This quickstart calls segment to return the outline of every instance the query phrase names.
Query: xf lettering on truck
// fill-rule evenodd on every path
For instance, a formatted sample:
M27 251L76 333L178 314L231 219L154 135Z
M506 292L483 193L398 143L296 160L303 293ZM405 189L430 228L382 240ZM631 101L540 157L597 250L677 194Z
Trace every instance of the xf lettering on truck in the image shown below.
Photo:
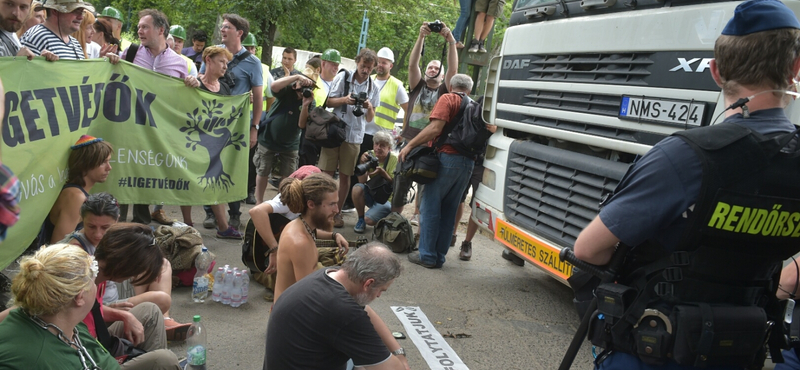
M692 72L701 73L708 69L710 62L714 58L693 58L688 60L685 58L677 58L679 64L668 71L673 72L677 71ZM692 64L699 61L701 61L693 71Z

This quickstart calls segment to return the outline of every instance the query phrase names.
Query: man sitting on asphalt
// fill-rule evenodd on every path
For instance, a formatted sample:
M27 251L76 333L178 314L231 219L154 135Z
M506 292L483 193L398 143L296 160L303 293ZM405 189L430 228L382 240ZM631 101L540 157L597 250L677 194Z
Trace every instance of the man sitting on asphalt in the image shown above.
M372 242L352 252L340 269L331 268L319 270L288 288L281 299L276 301L268 325L264 369L345 369L350 358L355 366L376 370L408 368L405 352L394 339L388 347L383 338L387 335L392 336L385 324L376 325L367 305L388 289L401 272L400 262L396 255L380 243Z

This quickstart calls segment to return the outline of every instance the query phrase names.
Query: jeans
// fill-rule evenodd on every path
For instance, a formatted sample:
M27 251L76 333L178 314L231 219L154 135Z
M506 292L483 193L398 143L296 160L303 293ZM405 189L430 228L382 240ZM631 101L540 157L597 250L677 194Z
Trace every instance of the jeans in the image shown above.
M470 16L470 12L472 8L472 4L474 0L459 0L460 4L460 14L453 32L456 41L463 41L463 33L465 32Z
M456 154L439 153L440 167L436 178L432 183L425 185L425 195L421 198L420 215L420 236L419 245L420 261L440 267L444 264L446 255L450 247L456 212L460 203L461 197L467 186L475 163L472 159Z

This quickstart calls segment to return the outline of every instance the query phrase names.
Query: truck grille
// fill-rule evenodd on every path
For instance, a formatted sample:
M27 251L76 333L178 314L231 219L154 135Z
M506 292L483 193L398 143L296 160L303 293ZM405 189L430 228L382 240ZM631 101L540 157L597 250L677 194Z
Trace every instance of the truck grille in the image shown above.
M618 54L577 54L555 55L534 55L530 62L531 66L530 73L528 80L551 81L585 83L622 84L636 86L648 86L644 79L651 75L648 69L654 62L651 58L652 53L620 53Z
M504 212L508 220L533 232L545 236L563 247L572 246L581 230L597 215L602 197L612 192L628 168L627 164L584 155L527 141L515 141L510 148L504 203Z

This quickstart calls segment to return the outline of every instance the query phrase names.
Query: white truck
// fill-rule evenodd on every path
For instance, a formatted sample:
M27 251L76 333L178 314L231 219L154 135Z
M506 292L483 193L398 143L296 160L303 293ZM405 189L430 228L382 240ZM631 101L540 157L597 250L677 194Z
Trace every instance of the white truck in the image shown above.
M490 61L484 102L484 120L500 127L490 140L484 164L486 170L476 194L472 216L482 228L514 253L563 282L572 274L572 266L558 257L561 249L573 245L579 233L598 214L600 201L614 189L628 167L656 143L676 131L722 122L723 98L709 71L715 41L741 1L664 0L517 0L499 54ZM800 109L791 104L787 110L793 122L800 122ZM789 7L800 15L800 0L784 0Z

